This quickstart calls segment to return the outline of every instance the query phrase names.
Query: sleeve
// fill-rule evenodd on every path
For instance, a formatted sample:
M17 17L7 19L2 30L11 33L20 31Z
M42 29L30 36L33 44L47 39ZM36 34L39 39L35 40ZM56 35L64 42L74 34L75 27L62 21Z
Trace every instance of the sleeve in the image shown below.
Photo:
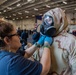
M30 60L26 59L25 58L21 56L16 56L18 57L14 57L11 61L10 65L9 66L9 75L40 75L42 70L42 65L37 61L34 62Z
M74 39L73 38L72 43L70 46L70 52L69 57L69 61L72 71L73 75L75 73L76 75L76 39Z
M20 47L16 52L17 53L23 56L24 56L26 51L22 49L24 48Z

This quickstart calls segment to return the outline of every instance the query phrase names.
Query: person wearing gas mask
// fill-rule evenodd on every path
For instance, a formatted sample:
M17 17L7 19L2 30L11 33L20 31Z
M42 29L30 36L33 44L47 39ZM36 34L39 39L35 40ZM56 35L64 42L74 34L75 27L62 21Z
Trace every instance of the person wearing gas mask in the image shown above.
M53 37L53 43L51 47L51 65L50 70L48 74L51 75L76 75L76 37L71 34L70 34L66 31L68 31L68 23L67 18L65 14L61 8L56 8L52 9L48 11L43 15L42 24L40 27L40 34L45 35L49 37L51 37L49 36ZM43 51L43 47L41 47L39 51L39 54L35 53L34 54L34 58L38 59L35 57L37 56L38 58L39 61L42 56Z

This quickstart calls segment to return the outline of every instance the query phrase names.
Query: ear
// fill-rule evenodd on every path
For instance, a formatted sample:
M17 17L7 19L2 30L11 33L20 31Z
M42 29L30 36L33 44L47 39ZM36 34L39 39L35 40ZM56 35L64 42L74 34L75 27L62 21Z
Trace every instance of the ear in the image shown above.
M5 36L4 41L7 45L10 43L10 39L7 37L6 38Z

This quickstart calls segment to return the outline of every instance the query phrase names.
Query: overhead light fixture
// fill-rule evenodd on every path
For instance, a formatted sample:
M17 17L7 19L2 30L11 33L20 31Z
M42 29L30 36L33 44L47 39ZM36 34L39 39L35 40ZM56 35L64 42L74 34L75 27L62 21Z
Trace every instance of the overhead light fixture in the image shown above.
M35 15L32 15L33 18Z
M2 13L1 11L0 14Z
M6 10L5 10L2 12L6 12Z
M33 1L31 0L27 0L27 2Z
M38 14L41 15L43 14Z
M14 18L13 20L15 20Z
M36 2L34 1L36 0L27 0L27 2L32 3Z
M7 16L4 18L9 18Z
M28 16L25 17L28 18Z
M29 13L29 11L25 11L25 13Z
M8 10L12 10L12 8L11 7L7 7Z
M50 6L48 5L45 6L48 8L50 8Z
M18 0L16 1L20 1L22 0Z
M74 9L75 11L76 9L76 8Z
M62 2L65 4L67 4L67 2L65 1Z
M17 7L20 7L21 4L17 4Z
M8 16L11 17L11 16L12 15Z
M59 6L59 4L56 5Z
M40 0L43 2L47 2L51 0L49 0Z
M16 14L13 14L13 16L16 16Z
M19 12L17 13L21 15L23 13Z
M33 9L36 11L38 11L38 9L36 8Z

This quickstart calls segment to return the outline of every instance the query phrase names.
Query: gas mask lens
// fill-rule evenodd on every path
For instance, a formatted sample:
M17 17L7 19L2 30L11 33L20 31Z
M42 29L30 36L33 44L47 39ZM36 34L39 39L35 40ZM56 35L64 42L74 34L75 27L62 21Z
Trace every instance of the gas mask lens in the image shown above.
M47 15L47 16L44 17L44 23L48 26L52 24L52 22L53 22L51 17Z

